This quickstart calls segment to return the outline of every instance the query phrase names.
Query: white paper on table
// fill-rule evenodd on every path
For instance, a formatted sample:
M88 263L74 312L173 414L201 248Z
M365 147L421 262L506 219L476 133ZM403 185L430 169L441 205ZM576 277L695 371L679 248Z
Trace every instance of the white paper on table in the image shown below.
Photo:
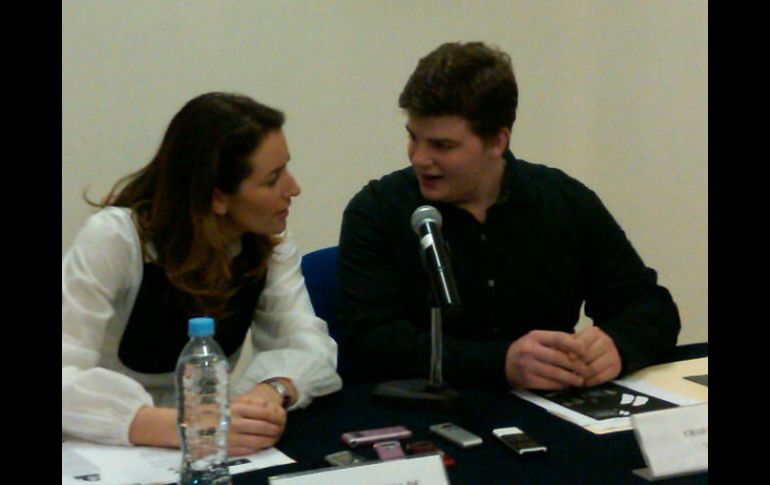
M648 468L633 472L649 480L684 475L708 470L708 402L697 405L641 414L632 419L637 440Z
M327 485L350 484L383 485L405 485L409 484L430 485L448 485L449 483L443 462L438 454L422 456L410 456L398 459L370 462L350 466L328 467L323 469L269 477L269 484L274 485Z
M623 379L619 379L612 382L623 387L655 397L679 406L685 406L708 402L708 388L684 379L686 375L701 374L707 374L708 358L702 358L657 365L642 369ZM511 390L514 394L543 408L555 415L580 426L596 434L601 434L633 429L630 416L599 420L573 410L526 390Z
M690 397L690 401L680 405L708 402L708 387L684 378L694 375L708 375L708 357L679 361L657 365L644 368L616 382L627 387L658 397L665 400L671 400L665 395L671 395L675 399L681 397Z
M90 475L98 475L98 484L111 485L159 484L178 482L178 468L181 462L181 450L151 447L115 446L75 441L62 442L62 483L87 483L83 480L75 480L75 476ZM230 466L230 473L234 474L286 464L295 462L276 448L269 448L255 454L231 459L246 462Z

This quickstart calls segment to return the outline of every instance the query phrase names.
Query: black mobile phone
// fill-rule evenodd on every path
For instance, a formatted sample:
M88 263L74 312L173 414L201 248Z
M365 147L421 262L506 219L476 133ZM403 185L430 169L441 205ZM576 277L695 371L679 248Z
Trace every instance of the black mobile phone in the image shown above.
M531 454L535 455L547 452L547 448L536 441L519 428L515 427L508 427L504 428L498 428L493 430L493 434L504 444L519 455L524 455Z

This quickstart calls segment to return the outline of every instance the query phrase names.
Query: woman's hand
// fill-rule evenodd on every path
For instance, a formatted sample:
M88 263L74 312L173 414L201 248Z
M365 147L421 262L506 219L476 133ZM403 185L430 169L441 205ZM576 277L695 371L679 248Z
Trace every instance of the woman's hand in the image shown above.
M281 406L261 397L249 394L231 398L230 409L230 423L228 435L228 455L233 456L253 454L260 450L274 446L283 434L285 428L287 413ZM129 430L129 441L134 445L144 445L161 447L180 448L180 443L177 428L177 411L172 408L163 408L144 406L136 413Z
M231 418L228 439L228 455L235 456L253 454L260 450L274 446L283 434L286 425L287 413L281 406L251 392L240 396L232 398L230 405L230 414Z

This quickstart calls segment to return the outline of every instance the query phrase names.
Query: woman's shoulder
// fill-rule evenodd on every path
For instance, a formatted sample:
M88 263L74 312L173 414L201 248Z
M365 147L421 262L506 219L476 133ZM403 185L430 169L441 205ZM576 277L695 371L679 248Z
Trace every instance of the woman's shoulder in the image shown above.
M280 242L273 248L271 259L276 262L283 262L291 259L297 256L298 248L295 239L288 229L277 236Z
M133 223L130 209L110 207L102 209L88 217L72 245L64 255L62 261L63 272L74 270L91 274L93 278L110 287L127 281L132 284L141 278L142 249L138 234Z
M132 212L130 208L122 207L106 206L88 217L86 224L91 226L109 228L109 227L120 228L130 227L133 226Z
M77 239L84 242L91 242L95 241L110 242L125 241L135 245L138 241L138 234L134 223L131 209L122 207L109 207L103 208L88 217Z

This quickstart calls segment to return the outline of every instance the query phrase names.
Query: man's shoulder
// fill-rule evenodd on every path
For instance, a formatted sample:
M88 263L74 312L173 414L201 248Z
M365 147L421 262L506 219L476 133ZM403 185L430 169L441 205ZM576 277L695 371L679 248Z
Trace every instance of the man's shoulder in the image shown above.
M540 163L536 163L521 159L516 159L517 169L520 174L535 182L554 184L562 184L571 185L576 184L582 186L586 186L576 178L563 170L554 166Z
M590 189L578 179L559 168L539 163L535 163L520 159L516 159L515 166L514 183L518 190L523 190L531 197L540 200L554 197L581 198L593 193Z
M353 198L349 205L370 204L375 204L381 206L386 206L409 207L420 198L419 187L412 168L407 167L382 176L378 179L373 179L363 186Z
M391 172L377 179L372 180L366 185L373 190L389 195L396 193L402 194L407 193L418 194L419 190L416 177L413 168L411 166Z

